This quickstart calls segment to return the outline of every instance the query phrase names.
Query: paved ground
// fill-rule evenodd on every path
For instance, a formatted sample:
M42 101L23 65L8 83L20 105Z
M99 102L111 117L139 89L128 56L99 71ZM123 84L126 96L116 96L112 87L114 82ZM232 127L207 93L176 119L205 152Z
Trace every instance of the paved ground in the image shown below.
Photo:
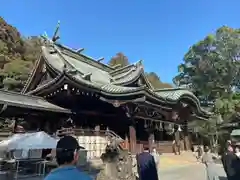
M203 165L199 163L200 164L181 166L183 167L176 167L160 170L160 180L199 180L206 180L206 178L205 169ZM219 179L222 180L227 180L223 169L221 165L217 165L216 168L217 173L218 171Z
M179 167L174 167L160 170L160 176L159 180L199 180L206 180L206 178L205 169L203 165L199 163L200 164L191 165L187 165ZM216 165L216 171L217 171L219 176L219 180L227 180L223 169L221 165ZM40 178L31 178L29 179L24 179L27 180L43 180Z
M163 170L175 167L184 167L188 165L193 165L197 163L196 159L190 158L178 157L174 155L170 156L161 156L160 159L160 163L159 168L161 169L165 169Z
M160 180L193 180L191 179L198 180L206 180L205 168L204 165L196 161L196 159L191 153L187 153L180 156L171 155L162 155L160 158L160 168L159 166L160 174ZM220 163L216 165L216 170L219 174L220 180L226 180L224 171ZM41 178L31 178L27 180L41 180Z

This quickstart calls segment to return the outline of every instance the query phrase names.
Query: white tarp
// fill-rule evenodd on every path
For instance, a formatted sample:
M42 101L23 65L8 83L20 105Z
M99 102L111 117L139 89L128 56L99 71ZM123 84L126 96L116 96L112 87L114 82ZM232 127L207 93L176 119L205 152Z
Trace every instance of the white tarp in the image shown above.
M50 136L46 133L42 131L42 132L33 133L29 133L29 135L25 138L21 139L21 142L17 143L15 149L51 149L56 148L57 142L58 140Z
M16 144L20 143L23 139L27 137L28 134L26 133L22 134L15 134L7 138L7 139L0 142L0 150L3 151L14 150L14 149L16 145Z
M42 131L42 132L31 133L17 134L14 135L10 137L6 140L0 142L0 150L20 150L39 149L51 149L56 148L57 143L58 139L53 138L46 133Z

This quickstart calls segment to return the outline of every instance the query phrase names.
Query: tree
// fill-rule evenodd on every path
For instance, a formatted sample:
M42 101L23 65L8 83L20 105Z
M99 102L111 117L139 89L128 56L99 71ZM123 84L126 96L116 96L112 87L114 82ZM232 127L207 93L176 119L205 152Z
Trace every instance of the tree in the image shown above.
M239 61L240 45L240 30L227 27L228 26L224 26L216 30L215 34L210 34L202 40L198 42L189 48L188 52L184 56L184 62L179 65L179 73L173 80L175 84L179 86L183 85L188 87L195 92L197 96L206 101L210 101L216 99L219 93L220 97L226 94L231 93L233 89L239 88L240 84L240 65Z
M213 115L208 121L203 122L193 121L198 132L201 136L211 140L210 144L213 145L213 143L219 142L219 138L223 138L224 131L219 128L219 124L225 124L239 111L240 99L239 93L234 92L240 88L240 65L239 61L240 45L240 30L227 27L226 25L216 30L215 34L209 34L202 40L191 46L183 58L184 62L178 66L179 73L173 80L176 85L181 86L185 86L191 89L200 99L205 104L213 103L212 109Z
M155 89L168 88L172 88L172 85L168 83L161 82L161 81L159 77L156 73L152 72L148 73L145 73L146 76L148 80Z
M21 91L30 73L32 68L35 61L38 57L40 53L41 42L39 37L29 37L27 38L21 37L21 35L16 28L8 24L0 16L0 86L10 90L17 91Z
M126 66L130 64L128 60L127 56L124 55L124 54L120 52L118 53L114 56L112 57L108 63L111 67L112 66L120 65L120 67L122 67Z

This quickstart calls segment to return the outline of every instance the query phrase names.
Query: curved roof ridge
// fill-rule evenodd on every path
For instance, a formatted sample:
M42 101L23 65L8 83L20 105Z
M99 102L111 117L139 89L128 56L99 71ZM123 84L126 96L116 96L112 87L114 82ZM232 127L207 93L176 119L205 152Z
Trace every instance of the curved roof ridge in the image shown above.
M106 70L107 67L108 71L114 70L114 68L108 65L95 60L95 59L87 55L80 53L77 52L71 48L66 46L59 43L54 43L54 45L64 49L78 56L82 56L86 58L92 62L91 65L95 66L95 67L103 69L101 70ZM77 60L79 60L78 58ZM80 61L82 61L81 59Z
M185 98L192 100L196 105L197 108L200 113L211 115L206 110L202 108L199 100L195 95L195 94L190 91L186 89L178 88L169 88L165 91L161 89L160 91L154 91L155 94L159 96L163 97L167 100L172 101L178 101Z
M118 80L122 78L127 76L133 72L140 70L144 69L143 68L142 66L134 67L136 66L133 67L128 71L124 73L118 74L114 76L113 77L114 80Z
M57 82L57 81L63 77L64 73L62 73L60 74L50 81L38 87L33 90L28 92L27 94L26 92L26 95L30 95L43 89L50 86L51 85L52 85Z
M173 91L180 90L184 90L188 91L192 93L192 91L190 91L190 90L186 88L181 88L177 87L175 88L162 88L154 89L154 92L169 91Z
M132 70L126 74L122 75L120 78L116 79L115 78L113 82L112 83L112 84L119 85L127 85L139 79L139 78L143 72L144 72L142 67L139 68L135 70Z
M120 73L122 73L126 71L128 71L128 69L132 67L141 65L142 64L142 60L139 60L136 62L123 67L115 69L109 72L110 75L114 76Z
M58 47L54 47L56 50L59 56L64 62L64 63L68 63L66 64L70 65L71 69L69 70L75 70L82 75L85 73L82 72L77 68L63 56L62 53Z
M21 92L23 94L26 92L30 85L32 81L34 75L35 75L37 70L39 66L41 61L41 55L42 57L41 53L42 55L42 50L41 50L40 54L36 62L35 63L34 67L29 75L27 80Z

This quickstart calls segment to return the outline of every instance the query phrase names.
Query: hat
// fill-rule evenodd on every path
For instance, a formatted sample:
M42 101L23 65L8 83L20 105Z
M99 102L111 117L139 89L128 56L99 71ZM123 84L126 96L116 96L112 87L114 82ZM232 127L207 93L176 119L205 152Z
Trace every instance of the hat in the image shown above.
M57 151L67 151L71 150L74 151L80 149L80 147L77 140L75 140L77 139L71 136L65 136L59 140L57 144L57 148L56 146Z

